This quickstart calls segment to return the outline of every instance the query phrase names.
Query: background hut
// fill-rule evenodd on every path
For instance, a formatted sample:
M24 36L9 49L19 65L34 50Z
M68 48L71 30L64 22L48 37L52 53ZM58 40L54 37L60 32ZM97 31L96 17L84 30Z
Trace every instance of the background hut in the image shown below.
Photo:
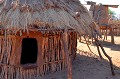
M81 35L82 34L92 35L92 30L90 26L89 25L93 22L88 12L84 6L78 1L80 0L2 0L0 3L0 25L1 23L0 30L0 79L29 79L34 76L37 76L45 74L51 72L53 72L64 69L68 66L68 70L71 71L71 65L70 61L74 59L75 57L77 41L77 34ZM70 77L70 72L68 77Z
M90 10L91 12L92 10L93 17L95 21L96 22L100 25L108 25L109 23L109 19L110 19L109 15L108 10L109 7L116 8L118 8L119 5L109 5L103 4L99 4L97 5L91 5Z
M114 37L113 28L113 24L109 23L111 22L110 19L111 19L108 12L108 8L110 7L114 8L118 8L119 5L108 5L104 4L94 5L95 4L91 5L90 10L94 19L94 20L98 25L100 29L101 33L102 31L102 34L106 35L104 37L104 40L106 38L107 40L107 35L108 31L108 29L111 35L111 42L114 43ZM105 32L104 33L104 31L105 31Z

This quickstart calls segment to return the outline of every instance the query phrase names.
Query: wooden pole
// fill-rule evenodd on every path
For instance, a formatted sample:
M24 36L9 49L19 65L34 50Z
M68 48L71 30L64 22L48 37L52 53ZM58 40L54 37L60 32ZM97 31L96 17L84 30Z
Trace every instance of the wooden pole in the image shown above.
M69 30L65 29L63 35L63 40L64 48L65 58L66 56L67 69L68 75L67 73L68 79L72 79L72 68L71 57L68 55L70 54L68 48L68 31Z
M7 37L7 30L5 28L5 42L4 40L5 44L4 42L5 46L5 52L3 53L7 53L7 40L8 42ZM5 66L6 70L5 75L5 79L8 79L8 75L6 74L8 74L7 63L8 62L4 63L7 64Z
M108 59L109 60L111 69L112 75L116 75L115 74L113 67L113 64L110 56L108 56L103 47L95 37L95 40L97 43L101 48L103 52L103 53Z
M110 29L111 39L111 43L114 44L114 33L112 27L110 25Z
M103 58L100 51L99 46L99 45L95 40L95 43L97 47L97 49L100 59L104 59Z
M106 33L105 37L106 35L106 41L107 39L107 38L108 26L106 26Z
M93 26L90 27L94 29L92 29L92 36L94 37L95 41L98 45L99 46L100 46L103 52L103 53L108 59L110 63L110 64L112 75L115 75L113 67L113 64L110 56L108 55L107 54L105 51L103 47L100 43L98 39L96 38L94 33L93 32L94 31L96 30L93 28ZM111 27L110 29L112 30ZM114 40L113 39L113 41L114 41Z

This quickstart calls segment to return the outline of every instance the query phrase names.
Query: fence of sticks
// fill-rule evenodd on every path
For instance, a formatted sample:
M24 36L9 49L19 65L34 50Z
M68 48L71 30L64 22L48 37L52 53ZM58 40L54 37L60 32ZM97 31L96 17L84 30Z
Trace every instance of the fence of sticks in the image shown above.
M118 35L116 36L120 35L120 21L118 20L110 20L108 23L108 24L110 27L106 28L102 28L101 31L102 34L106 34L110 34L110 30L109 29L111 28L113 31L114 35ZM107 29L109 30L106 30ZM108 33L106 33L106 32L107 32Z
M110 20L109 23L113 29L114 35L118 35L116 36L120 35L120 20Z

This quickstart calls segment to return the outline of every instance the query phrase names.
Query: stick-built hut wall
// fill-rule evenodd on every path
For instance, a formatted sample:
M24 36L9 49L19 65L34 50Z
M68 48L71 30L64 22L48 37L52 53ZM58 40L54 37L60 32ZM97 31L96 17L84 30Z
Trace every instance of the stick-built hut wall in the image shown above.
M52 72L58 71L63 69L66 68L66 60L65 56L63 40L62 37L63 31L45 31L44 34L41 32L36 31L32 31L28 33L30 34L24 33L22 33L22 36L16 35L7 35L6 37L2 36L0 36L0 70L0 79L5 79L3 78L10 79L29 79L37 76L46 74ZM26 38L35 38L37 41L37 45L38 49L37 58L36 62L31 64L32 63L27 63L23 65L21 63L21 59L22 49L23 51L22 47L23 39ZM72 32L71 30L68 34L69 38L68 43L70 55L72 59L74 59L76 54L77 39L77 35L75 31ZM32 44L31 46L33 46ZM29 57L29 54L28 55Z

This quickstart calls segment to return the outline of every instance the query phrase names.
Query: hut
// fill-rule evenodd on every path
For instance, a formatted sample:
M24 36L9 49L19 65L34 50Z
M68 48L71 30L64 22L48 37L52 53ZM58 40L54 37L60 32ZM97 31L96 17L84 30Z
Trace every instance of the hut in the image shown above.
M103 4L100 4L96 5L91 5L90 10L91 12L92 10L92 14L95 21L100 25L108 25L109 23L109 19L110 19L109 15L108 10L109 7L116 8L118 8L119 5L111 5Z
M110 23L110 16L108 12L108 8L110 7L114 8L118 8L119 5L114 5L100 4L96 5L98 4L89 4L91 5L90 9L90 13L91 12L95 22L99 25L100 30L103 34L104 31L104 36L105 34L104 39L106 38L107 41L107 33L109 29L111 36L111 43L115 44L114 43L114 35L113 28L113 24Z
M86 34L92 36L92 32L95 30L92 30L90 26L89 26L93 21L89 15L88 11L86 9L79 1L80 0L1 0L0 3L0 79L30 79L34 77L42 75L64 69L67 67L68 69L69 75L68 73L68 78L71 79L71 61L74 60L76 54L77 36L78 35Z

